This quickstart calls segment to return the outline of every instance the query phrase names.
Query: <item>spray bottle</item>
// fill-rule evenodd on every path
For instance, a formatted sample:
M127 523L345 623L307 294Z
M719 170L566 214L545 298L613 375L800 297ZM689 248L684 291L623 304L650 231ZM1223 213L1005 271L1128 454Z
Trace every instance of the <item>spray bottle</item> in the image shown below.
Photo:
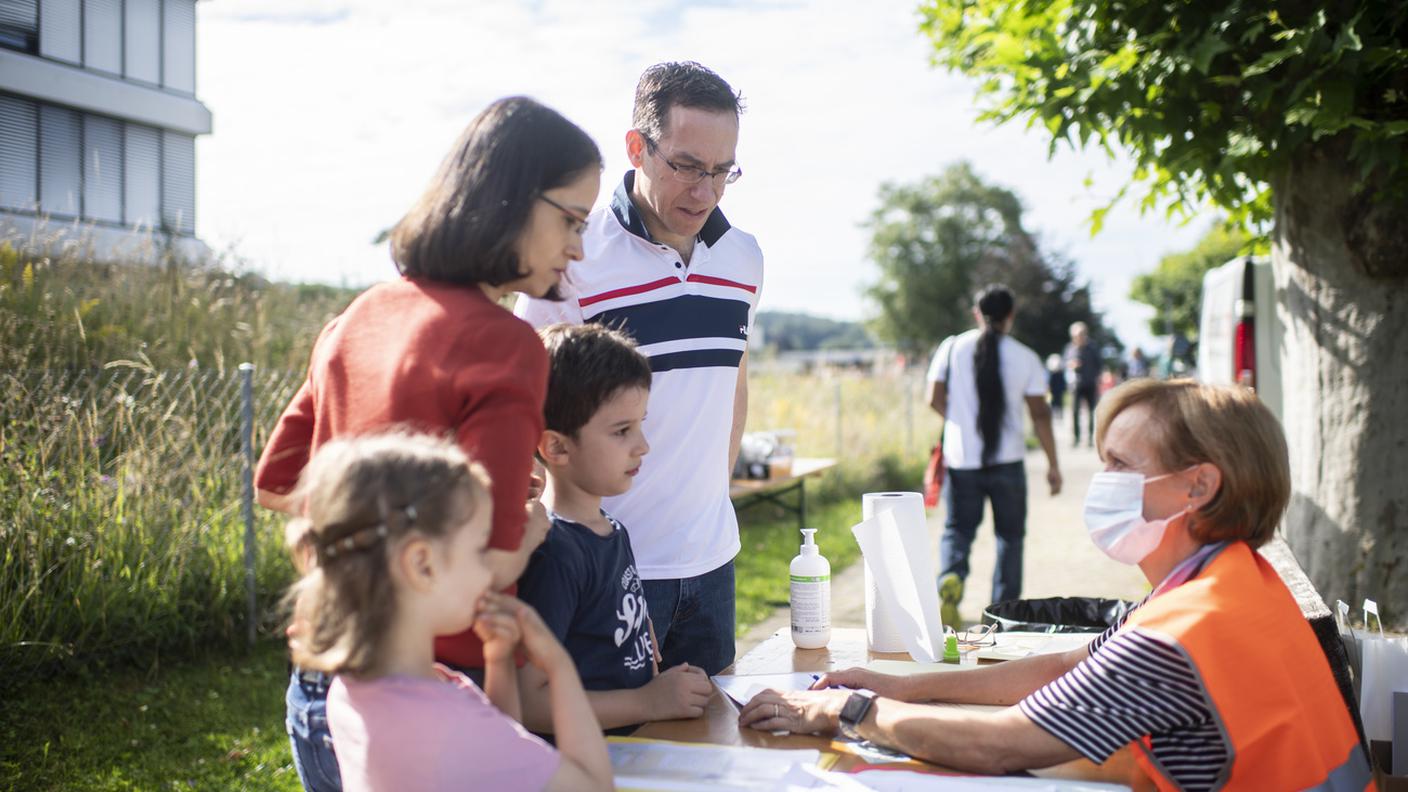
M791 630L793 641L798 648L808 649L825 648L829 642L831 632L830 615L830 564L820 553L813 539L817 529L801 529L804 539L799 554L790 563L790 586Z

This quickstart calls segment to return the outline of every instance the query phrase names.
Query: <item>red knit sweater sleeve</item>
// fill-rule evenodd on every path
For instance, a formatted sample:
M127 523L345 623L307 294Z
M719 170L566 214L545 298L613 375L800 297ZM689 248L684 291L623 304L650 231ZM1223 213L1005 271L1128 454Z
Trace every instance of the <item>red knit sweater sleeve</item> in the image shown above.
M314 403L310 380L305 381L277 422L262 453L255 472L255 485L257 489L285 496L293 489L309 459L314 427Z
M480 346L497 350L492 360L470 365L459 372L460 390L464 395L456 438L461 447L487 470L492 482L493 514L490 547L514 551L520 546L526 515L525 507L534 454L544 426L542 411L547 381L547 357L538 337L526 323L507 315L505 324L479 339Z

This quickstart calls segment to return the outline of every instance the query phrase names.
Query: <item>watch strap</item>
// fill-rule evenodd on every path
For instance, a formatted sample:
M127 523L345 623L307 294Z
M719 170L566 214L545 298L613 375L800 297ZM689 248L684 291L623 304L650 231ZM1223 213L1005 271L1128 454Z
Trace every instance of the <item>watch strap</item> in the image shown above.
M863 689L852 692L843 706L838 719L840 732L849 739L858 740L862 739L858 732L859 724L864 720L872 706L876 695L873 691Z

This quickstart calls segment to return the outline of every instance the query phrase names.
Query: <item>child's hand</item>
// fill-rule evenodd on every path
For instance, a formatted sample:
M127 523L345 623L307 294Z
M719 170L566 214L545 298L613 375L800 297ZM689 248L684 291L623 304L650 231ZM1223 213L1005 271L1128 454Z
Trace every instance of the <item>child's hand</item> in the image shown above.
M712 691L710 679L701 668L691 666L686 663L668 669L655 677L641 689L647 698L647 711L650 720L667 720L683 718L694 718L702 716Z
M480 598L473 629L484 645L484 656L486 663L511 659L514 651L522 637L515 606L517 602L514 598L492 592L487 592Z
M541 670L549 677L565 668L575 673L575 667L569 655L555 636L532 607L514 598L505 597L513 600L516 606L516 612L523 648L527 656L528 661Z

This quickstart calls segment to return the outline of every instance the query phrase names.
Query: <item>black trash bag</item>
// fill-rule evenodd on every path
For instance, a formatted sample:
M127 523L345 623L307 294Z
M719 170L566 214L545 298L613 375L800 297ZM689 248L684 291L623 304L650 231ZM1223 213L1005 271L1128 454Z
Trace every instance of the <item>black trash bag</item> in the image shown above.
M983 623L994 625L996 630L1047 633L1101 633L1116 624L1136 604L1125 600L1082 597L1055 597L1051 598L1010 600L991 604L983 613Z

